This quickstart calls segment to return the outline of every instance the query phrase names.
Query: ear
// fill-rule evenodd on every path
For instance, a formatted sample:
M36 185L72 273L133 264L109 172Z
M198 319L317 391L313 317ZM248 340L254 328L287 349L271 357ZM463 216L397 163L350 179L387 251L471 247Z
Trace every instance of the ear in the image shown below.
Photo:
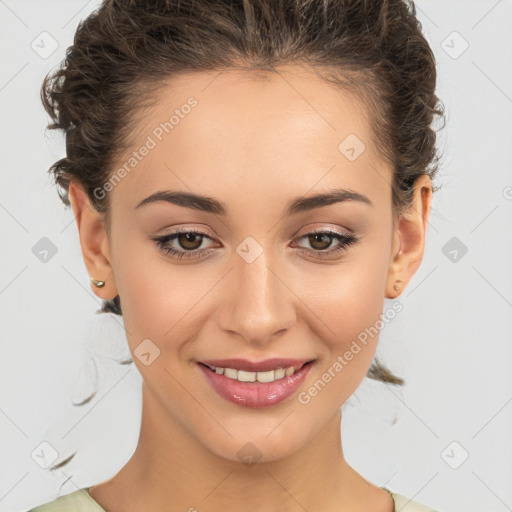
M394 238L392 252L386 285L386 298L396 298L404 289L419 267L423 257L427 224L430 212L432 193L432 184L429 175L422 175L416 179L413 195L413 204L399 217L393 234Z
M90 284L95 294L99 297L106 300L114 298L118 294L112 269L109 242L105 227L103 214L99 213L91 204L87 194L77 182L71 181L68 193L78 230L84 262L90 277L105 282L105 286L98 288L91 281Z

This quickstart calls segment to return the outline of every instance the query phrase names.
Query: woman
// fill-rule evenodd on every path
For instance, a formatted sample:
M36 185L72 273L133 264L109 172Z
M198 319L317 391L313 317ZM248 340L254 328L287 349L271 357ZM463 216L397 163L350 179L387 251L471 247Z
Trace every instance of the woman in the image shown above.
M438 160L432 119L443 112L435 92L435 59L416 19L414 5L402 0L311 0L177 1L107 0L79 26L61 69L45 78L41 96L55 128L65 130L67 155L52 166L62 200L73 208L85 263L96 295L105 301L102 311L122 314L130 351L143 379L143 416L137 448L124 467L108 480L63 496L32 511L71 510L122 512L146 510L257 511L425 511L431 508L367 481L345 461L340 437L341 407L366 376L397 385L404 383L375 359L378 335L361 336L380 324L385 298L398 298L421 264Z

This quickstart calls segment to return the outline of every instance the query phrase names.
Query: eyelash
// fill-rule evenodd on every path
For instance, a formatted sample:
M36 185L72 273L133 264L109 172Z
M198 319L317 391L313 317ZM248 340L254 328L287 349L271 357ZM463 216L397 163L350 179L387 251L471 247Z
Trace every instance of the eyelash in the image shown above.
M174 258L181 259L196 259L201 258L204 253L209 253L214 249L205 249L201 250L197 249L190 251L183 250L179 251L174 249L167 244L183 234L195 234L207 239L212 239L206 233L192 229L177 231L172 234L165 235L151 239L155 242L158 249ZM314 235L326 235L339 241L340 242L337 248L333 250L326 250L322 251L305 249L298 251L302 253L306 252L310 253L312 252L323 255L325 254L330 256L346 250L351 246L359 243L359 238L352 234L342 234L334 231L326 230L321 231L314 231L299 237L299 240ZM324 258L321 255L319 259Z

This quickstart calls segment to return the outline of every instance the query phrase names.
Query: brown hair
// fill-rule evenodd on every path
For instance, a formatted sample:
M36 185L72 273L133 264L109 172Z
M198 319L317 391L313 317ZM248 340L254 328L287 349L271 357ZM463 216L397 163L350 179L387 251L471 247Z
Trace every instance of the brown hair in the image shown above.
M376 145L394 170L392 189L394 218L410 206L415 180L424 173L434 178L439 165L433 121L436 114L444 118L444 108L435 93L436 71L434 54L421 31L414 3L406 0L215 0L155 0L151 2L136 0L104 0L98 8L78 25L74 39L59 69L48 74L42 83L41 96L45 108L53 121L47 128L64 130L66 138L66 156L53 164L48 171L53 174L61 200L69 206L68 189L70 181L76 181L83 187L97 211L105 214L107 229L109 225L109 194L100 199L93 192L108 181L117 156L130 146L136 114L151 103L152 94L163 82L182 72L226 69L274 71L278 65L301 64L313 68L321 78L361 95L371 116L372 132ZM394 384L403 384L403 379L395 376L375 358L367 377ZM104 302L100 311L122 315L120 300L119 296Z

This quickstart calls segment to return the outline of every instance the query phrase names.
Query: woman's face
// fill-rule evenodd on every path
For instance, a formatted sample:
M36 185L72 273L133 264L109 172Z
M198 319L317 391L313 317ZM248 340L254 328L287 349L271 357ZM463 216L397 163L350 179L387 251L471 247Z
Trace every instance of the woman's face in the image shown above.
M388 273L395 250L392 220L391 170L374 149L364 103L298 67L288 67L264 80L246 72L209 72L185 75L158 93L159 103L139 117L134 148L112 171L122 178L105 187L111 195L112 218L107 252L121 304L130 350L144 381L146 399L213 453L231 460L240 460L239 449L253 450L262 461L284 457L314 439L363 380L375 353ZM199 362L236 357L255 362L273 358L290 358L314 362L293 394L277 402L275 393L250 393L233 384L230 401L215 390L210 379L229 379L204 368ZM179 204L163 200L140 203L157 192L182 193L202 197ZM306 198L342 190L361 195L351 200L304 202ZM184 233L159 245L154 239L178 232ZM340 241L330 234L312 236L325 231L341 235ZM294 202L304 205L287 211Z

